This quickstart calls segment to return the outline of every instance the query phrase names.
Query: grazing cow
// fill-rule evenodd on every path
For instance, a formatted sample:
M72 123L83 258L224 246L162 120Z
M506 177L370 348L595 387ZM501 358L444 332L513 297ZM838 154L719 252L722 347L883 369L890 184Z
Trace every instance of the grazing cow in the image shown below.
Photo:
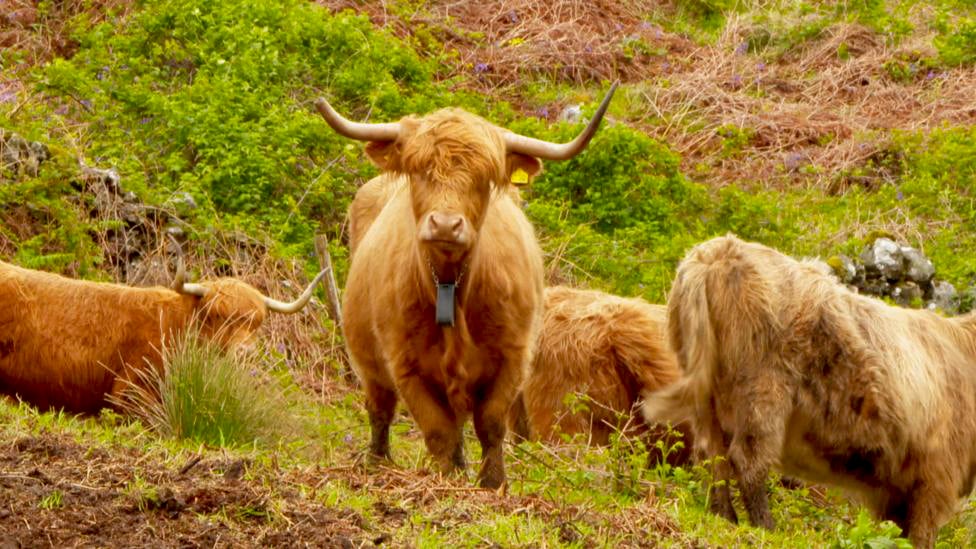
M511 422L516 433L525 438L535 437L545 441L555 442L561 433L572 434L585 433L593 444L606 445L613 432L622 429L633 435L647 434L650 445L664 434L663 429L648 429L639 414L632 413L642 393L656 391L680 378L680 369L666 339L666 308L637 298L624 298L597 291L558 286L545 289L543 322L534 359L527 379L523 384L521 397L512 410ZM686 462L690 456L690 440L682 440L682 448L668 455L670 461L675 464ZM570 410L565 399L571 392L585 396L584 409Z
M374 458L389 459L389 428L400 395L422 431L429 451L442 472L464 469L461 430L470 414L483 450L479 484L495 488L504 482L502 446L506 430L505 419L531 359L541 319L543 282L543 257L532 228L522 210L511 182L525 182L542 169L539 159L564 160L580 153L594 134L612 95L612 89L587 128L572 143L554 144L517 135L460 109L443 109L422 117L409 116L395 123L365 124L346 121L322 99L315 104L328 123L341 135L369 142L365 151L384 173L361 187L349 209L353 251L343 305L343 327L347 349L364 388L372 435L369 451Z
M970 493L976 473L976 316L945 318L932 312L898 308L855 293L836 281L822 262L797 261L767 247L728 236L707 241L691 250L679 267L669 301L669 333L683 372L681 381L646 399L645 414L649 420L692 419L695 434L708 456L727 456L716 465L716 477L726 480L735 473L751 523L773 529L765 483L770 467L777 466L790 475L844 487L860 494L879 517L898 523L916 547L933 547L938 528L952 515L959 498ZM713 509L731 520L736 520L727 483L713 486Z
M182 265L173 289L159 287L141 288L71 279L55 274L26 269L0 261L0 393L20 398L41 408L62 408L74 412L94 412L105 406L107 396L118 397L128 386L139 382L141 369L161 367L163 345L186 330L192 320L198 321L201 335L229 348L243 342L261 325L268 311L287 313L298 312L308 302L322 272L295 302L285 303L266 297L250 285L232 278L222 278L197 284L183 283Z

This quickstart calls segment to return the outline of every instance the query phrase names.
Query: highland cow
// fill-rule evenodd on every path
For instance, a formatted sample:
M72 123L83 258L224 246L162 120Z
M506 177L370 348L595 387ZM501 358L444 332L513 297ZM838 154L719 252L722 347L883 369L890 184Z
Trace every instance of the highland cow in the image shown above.
M938 528L952 516L959 499L970 493L976 471L976 316L945 318L928 311L903 309L852 292L831 276L825 263L797 261L765 246L726 236L695 246L679 266L669 300L669 334L684 375L681 380L646 400L645 415L650 421L691 419L696 439L709 457L726 457L714 462L717 481L736 477L751 523L773 529L765 483L770 468L776 467L793 476L844 487L860 495L879 517L897 523L916 547L933 547ZM713 485L713 510L735 522L736 518L727 482Z
M545 289L543 322L534 359L520 399L513 408L511 423L519 436L554 442L563 434L584 434L592 444L607 445L613 432L619 431L632 436L645 436L654 456L661 457L654 449L656 442L667 434L667 429L661 426L648 426L635 409L642 393L651 393L676 381L680 376L680 369L667 341L665 306L650 304L640 298L624 298L597 291L556 286ZM665 438L669 461L674 464L685 463L690 456L690 439L678 434ZM580 405L569 406L566 398L575 393L582 396ZM689 431L688 426L683 426L678 431ZM680 449L673 443L682 441Z
M504 483L502 445L506 432L506 418L532 356L541 319L543 282L542 252L511 183L525 183L542 169L539 159L564 160L581 152L594 134L610 100L612 89L586 129L570 143L556 144L516 135L460 109L443 109L421 117L409 116L395 123L364 124L347 121L321 99L315 105L338 134L367 142L366 153L385 172L362 187L349 208L352 254L343 306L343 329L349 354L364 388L372 435L369 452L374 458L389 459L389 428L400 396L423 433L428 450L444 473L465 468L461 433L465 420L471 415L483 454L478 479L483 487L496 487Z
M268 311L294 314L307 304L314 288L324 273L320 273L296 301L285 303L266 297L250 285L232 278L221 278L196 284L184 283L181 269L172 289L160 287L144 288L77 280L50 273L26 269L0 262L0 371L0 393L18 397L41 408L62 408L70 412L92 413L105 406L109 398L118 399L127 387L140 383L146 368L161 368L164 345L186 330L193 320L198 322L201 336L229 348L244 342L260 327Z

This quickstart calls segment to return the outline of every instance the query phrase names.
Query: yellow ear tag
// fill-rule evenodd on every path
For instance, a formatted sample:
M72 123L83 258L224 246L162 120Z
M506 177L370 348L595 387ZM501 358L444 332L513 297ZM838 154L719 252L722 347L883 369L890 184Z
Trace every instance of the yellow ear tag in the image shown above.
M524 185L529 183L529 175L524 169L518 168L512 173L511 178L511 182L517 185Z

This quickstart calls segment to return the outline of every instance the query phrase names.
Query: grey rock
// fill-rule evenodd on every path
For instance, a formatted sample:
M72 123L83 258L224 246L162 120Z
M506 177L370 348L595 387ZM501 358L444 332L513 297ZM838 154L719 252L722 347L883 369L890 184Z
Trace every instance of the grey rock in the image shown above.
M861 282L859 286L861 293L876 296L882 296L889 295L891 291L891 287L885 279L879 278L869 278Z
M902 246L901 250L905 263L905 277L910 280L920 284L924 284L930 282L935 273L935 268L931 261L922 253L917 249L906 246Z
M83 174L88 181L93 184L99 184L114 194L122 194L121 182L121 178L118 173L114 168L106 169L87 167L83 167Z
M865 267L866 272L869 277L875 274L889 280L899 280L904 272L904 259L901 247L890 239L882 237L877 239L866 247L859 256Z
M891 291L891 298L897 303L902 306L910 306L914 303L920 302L923 296L923 291L914 281L903 281L895 285Z
M960 304L960 297L954 286L950 283L943 281L938 281L933 284L932 297L931 301L927 304L927 308L934 310L937 309L949 314L953 314L957 312Z
M580 121L582 114L582 105L570 105L563 109L557 118L561 121L566 121L571 123L575 123Z
M184 239L185 233L182 228L174 225L170 225L165 228L165 233L180 241Z
M197 208L197 203L190 193L183 191L179 191L174 193L167 199L165 204L166 206L175 208L179 211L191 210Z

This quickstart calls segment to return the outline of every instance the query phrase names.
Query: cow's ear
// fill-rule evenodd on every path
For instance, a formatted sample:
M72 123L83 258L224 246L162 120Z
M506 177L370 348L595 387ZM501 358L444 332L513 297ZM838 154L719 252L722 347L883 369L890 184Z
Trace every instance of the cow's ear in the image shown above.
M510 152L507 156L507 180L516 185L526 185L531 183L532 179L542 171L542 166L541 161L534 157Z
M371 141L366 144L365 150L367 154L376 166L383 170L396 170L395 161L397 158L397 146L395 141Z

